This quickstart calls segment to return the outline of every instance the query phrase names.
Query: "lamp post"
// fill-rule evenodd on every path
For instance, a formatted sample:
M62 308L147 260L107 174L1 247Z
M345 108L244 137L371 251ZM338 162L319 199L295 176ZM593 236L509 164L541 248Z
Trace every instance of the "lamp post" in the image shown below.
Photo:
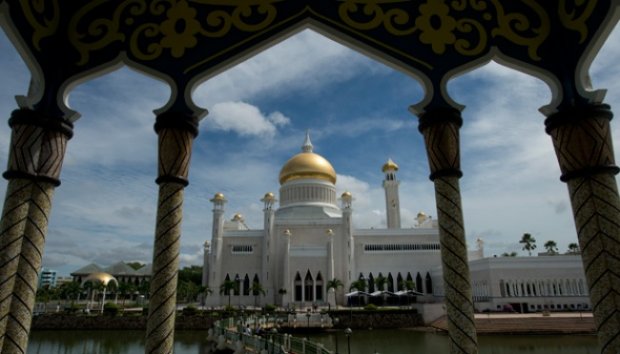
M335 334L335 354L338 354L339 347L338 342L338 331L336 331ZM333 325L336 326L337 326L339 322L339 318L334 318L332 321Z
M350 337L352 333L352 330L350 328L346 328L344 332L345 332L345 336L347 337L347 342L348 354L352 353L351 352L350 347Z

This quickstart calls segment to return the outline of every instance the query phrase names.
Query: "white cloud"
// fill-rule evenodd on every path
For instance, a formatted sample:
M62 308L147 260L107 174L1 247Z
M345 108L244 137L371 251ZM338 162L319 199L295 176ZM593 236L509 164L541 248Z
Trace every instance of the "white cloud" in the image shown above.
M279 112L273 112L265 116L256 106L243 102L232 102L228 101L215 104L211 109L209 114L205 122L206 129L226 131L231 131L243 136L253 136L272 137L276 134L277 126L282 126L289 123L290 119Z

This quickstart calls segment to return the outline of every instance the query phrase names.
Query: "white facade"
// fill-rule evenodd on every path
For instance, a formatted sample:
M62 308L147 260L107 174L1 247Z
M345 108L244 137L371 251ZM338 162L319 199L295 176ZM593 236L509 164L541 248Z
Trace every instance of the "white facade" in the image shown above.
M418 228L400 229L400 211L396 173L398 166L390 160L384 166L387 213L389 229L353 229L353 197L347 191L338 199L335 187L336 174L329 162L313 152L308 135L301 152L286 163L280 174L279 208L275 208L276 197L270 192L264 196L264 224L262 230L248 230L238 213L229 222L224 219L226 199L219 193L214 196L212 241L205 243L204 283L214 292L207 299L207 305L226 305L229 298L228 294L220 294L220 287L226 280L238 283L238 290L231 291L230 301L232 305L252 305L275 304L300 307L315 304L324 305L328 303L327 282L332 279L339 279L345 285L337 290L335 301L339 304L345 304L345 293L353 282L362 277L368 282L367 290L371 292L376 288L374 280L382 276L386 279L385 290L396 292L403 289L406 281L414 282L417 290L430 295L433 291L430 271L440 265L440 249L436 222L422 213L417 220ZM253 293L251 287L254 282L260 283L266 294Z
M552 256L522 257L495 257L469 261L471 275L472 287L475 309L479 311L500 311L513 310L517 312L530 312L568 310L589 310L591 306L582 260L579 255L556 255ZM443 297L443 287L438 280L434 295L438 297ZM434 279L441 279L441 269L435 269L432 275Z

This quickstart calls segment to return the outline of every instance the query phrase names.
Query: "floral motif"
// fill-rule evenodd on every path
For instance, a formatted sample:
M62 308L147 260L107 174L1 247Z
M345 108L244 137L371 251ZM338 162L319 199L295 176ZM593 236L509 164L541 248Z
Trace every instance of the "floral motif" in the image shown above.
M434 52L438 54L443 54L447 45L455 44L456 38L454 32L457 23L455 19L449 15L450 8L441 0L428 0L426 4L422 4L419 8L420 14L415 23L417 28L421 31L420 37L420 41L425 44L430 44Z
M165 48L170 48L172 56L176 58L182 57L186 49L195 47L197 44L196 34L201 31L201 24L196 18L196 10L190 7L187 2L183 0L177 3L167 11L167 19L161 23L160 30L164 36L161 41L161 46Z

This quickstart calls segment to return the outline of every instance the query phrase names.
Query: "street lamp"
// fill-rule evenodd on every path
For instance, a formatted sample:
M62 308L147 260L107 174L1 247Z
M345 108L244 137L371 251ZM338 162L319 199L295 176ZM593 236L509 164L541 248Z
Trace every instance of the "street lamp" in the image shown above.
M338 331L336 331L335 334L335 346L336 346L335 350L335 354L338 354L338 348L339 350L338 341ZM339 318L335 318L332 320L333 326L337 326L339 322Z
M311 315L310 311L311 313L311 311L309 308L306 314L307 320L307 327L309 328L310 319Z
M350 337L352 333L352 330L350 328L346 328L344 332L345 332L345 336L347 337L347 342L348 354L352 353L351 352L350 347Z

